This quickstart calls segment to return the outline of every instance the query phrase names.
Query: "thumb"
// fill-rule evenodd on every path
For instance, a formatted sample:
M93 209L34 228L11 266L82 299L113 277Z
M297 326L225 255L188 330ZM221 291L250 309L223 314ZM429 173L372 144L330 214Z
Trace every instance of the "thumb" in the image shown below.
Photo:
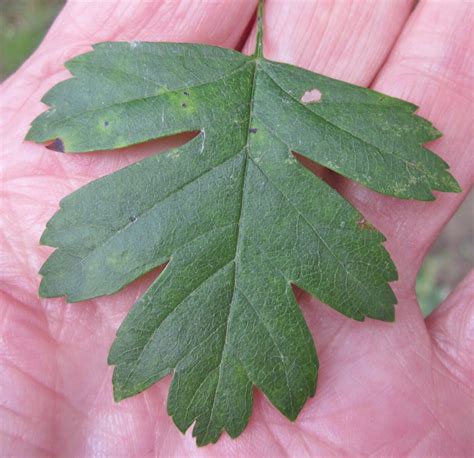
M474 387L474 367L471 352L474 345L474 270L472 270L438 309L427 319L426 324L432 340L434 349L440 361L456 380L471 392Z

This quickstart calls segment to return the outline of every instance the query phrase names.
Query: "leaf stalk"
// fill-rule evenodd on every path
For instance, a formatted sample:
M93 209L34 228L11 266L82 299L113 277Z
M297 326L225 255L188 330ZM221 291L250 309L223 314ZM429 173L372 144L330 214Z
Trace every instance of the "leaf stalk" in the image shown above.
M257 17L257 28L256 47L255 51L254 56L258 58L263 58L263 24L264 4L264 0L259 0L258 6Z

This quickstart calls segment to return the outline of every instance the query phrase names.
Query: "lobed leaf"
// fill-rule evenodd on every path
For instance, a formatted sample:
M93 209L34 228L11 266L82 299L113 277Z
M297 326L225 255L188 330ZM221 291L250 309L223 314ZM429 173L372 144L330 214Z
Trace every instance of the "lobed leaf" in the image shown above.
M292 66L201 44L133 43L103 43L66 64L74 77L57 85L42 99L51 108L35 120L26 138L39 142L53 141L51 148L69 153L117 148L181 132L199 131L198 135L182 147L147 158L84 187L65 198L43 235L42 243L57 248L43 266L40 293L46 297L66 296L71 303L115 292L166 261L168 265L128 314L110 351L109 363L114 365L114 395L117 400L137 394L169 373L174 373L167 409L182 432L195 423L193 432L199 445L215 442L224 429L234 438L245 428L252 408L252 387L257 386L284 415L294 420L308 398L315 393L318 364L313 340L293 295L292 285L296 285L350 318L393 320L396 299L388 283L397 279L396 269L382 244L384 239L341 195L295 160L294 152L379 192L407 199L432 200L432 191L460 191L457 183L447 171L447 164L422 146L441 135L429 122L415 115L415 105Z

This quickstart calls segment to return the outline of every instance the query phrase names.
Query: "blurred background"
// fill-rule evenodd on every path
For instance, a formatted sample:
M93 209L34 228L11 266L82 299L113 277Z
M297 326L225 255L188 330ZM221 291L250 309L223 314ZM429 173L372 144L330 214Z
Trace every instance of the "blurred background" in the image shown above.
M473 266L474 252L473 236L474 230L474 198L472 192L446 227L428 254L418 274L416 287L419 304L425 316L429 315L447 296L463 278ZM56 16L65 2L64 0L0 0L0 81L4 80L19 67L38 45Z
M2 81L9 75L14 72L35 49L42 39L54 18L58 13L65 2L64 0L0 0L0 77Z

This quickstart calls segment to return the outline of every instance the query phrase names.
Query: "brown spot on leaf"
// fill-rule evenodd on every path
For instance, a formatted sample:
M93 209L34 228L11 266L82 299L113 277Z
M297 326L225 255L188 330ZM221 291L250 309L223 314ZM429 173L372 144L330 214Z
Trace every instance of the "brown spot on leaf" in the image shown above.
M322 96L321 92L317 89L313 89L313 90L306 91L301 98L300 101L306 104L309 103L315 103L320 102Z
M59 138L56 138L51 144L47 145L46 144L46 148L57 152L63 153L65 152L64 145L63 141Z

